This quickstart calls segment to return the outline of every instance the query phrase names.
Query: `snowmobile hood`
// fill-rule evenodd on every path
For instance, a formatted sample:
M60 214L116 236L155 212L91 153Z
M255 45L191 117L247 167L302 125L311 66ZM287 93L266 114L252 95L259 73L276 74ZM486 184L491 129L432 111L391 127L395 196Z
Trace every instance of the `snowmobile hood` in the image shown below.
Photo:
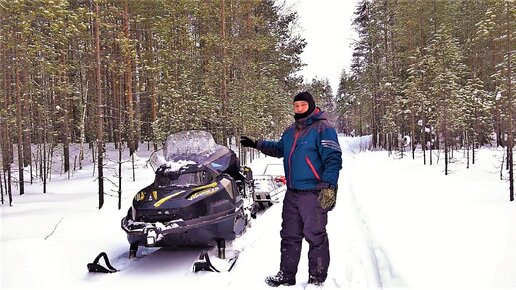
M194 186L182 187L164 187L158 188L153 185L146 187L137 194L133 200L133 204L131 208L133 220L145 222L168 221L179 219L188 220L209 214L214 209L213 205L224 201L223 209L229 209L234 207L234 203L239 201L240 197L235 194L233 185L234 181L227 175L223 174L218 176L206 184Z
M188 205L198 198L210 195L225 188L224 185L228 181L224 180L220 180L219 182L215 181L208 184L197 186L191 186L180 188L181 187L156 188L153 186L148 186L135 195L133 202L133 207L140 209L156 209L163 208L180 207Z

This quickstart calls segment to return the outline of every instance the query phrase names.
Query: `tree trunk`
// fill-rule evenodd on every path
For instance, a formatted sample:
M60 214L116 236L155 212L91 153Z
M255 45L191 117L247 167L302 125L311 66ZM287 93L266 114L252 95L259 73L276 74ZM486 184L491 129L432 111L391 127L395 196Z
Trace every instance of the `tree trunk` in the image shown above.
M126 97L127 101L128 121L129 128L128 129L128 145L130 152L130 156L134 153L136 146L135 147L134 117L133 106L132 83L132 77L131 56L131 52L126 50L125 55L125 67L126 65L125 73L125 77ZM130 37L129 30L128 7L127 0L124 4L124 9L123 18L124 22L123 26L124 30L124 36L129 43Z
M511 12L509 2L506 2L507 16L507 57L508 61L507 68L507 95L509 104L508 109L508 120L509 124L508 141L508 153L509 171L510 201L514 201L514 189L513 166L513 108L512 93L511 86L512 88L511 73L511 57L512 51L511 40L510 36L512 31L509 29L511 21Z
M223 48L222 51L222 72L221 85L222 107L222 135L223 145L227 146L226 142L227 118L227 108L226 108L228 100L227 99L227 86L226 81L227 83L226 76L227 72L226 61L226 56L227 52L226 45L226 39L225 34L226 36L225 17L225 1L223 0L221 2L221 30L222 44Z
M426 164L426 127L424 111L424 107L422 104L422 111L421 109L422 114L421 118L422 122L422 128L420 134L421 134L420 137L423 156L423 161L425 166Z
M117 138L119 154L118 183L119 181L118 188L118 208L120 211L121 207L122 185L122 149L123 145L122 138L123 118L122 111L123 106L122 95L115 91L114 97L115 95L115 100L116 104L115 104L118 108L118 117L117 115L118 123L118 131ZM120 84L116 80L114 86L115 90L119 90ZM113 79L118 79L117 77Z
M23 166L25 167L30 166L32 162L31 157L31 133L29 129L30 125L31 115L26 113L29 111L32 111L29 104L32 103L26 98L30 98L30 94L25 94L25 97L21 98L23 112L26 114L21 113L25 116L22 123L23 149ZM19 80L21 84L30 84L30 80L27 76L27 71L29 70L27 62L24 62L24 69L22 74L20 80ZM32 181L32 176L30 176L30 180Z
M371 100L371 104L372 112L371 116L372 138L373 148L375 148L376 149L378 145L378 134L376 124L376 93L373 93L373 97Z
M414 161L415 159L415 148L416 150L415 142L416 138L415 133L415 115L414 110L415 112L415 107L413 106L412 105L410 109L411 111L410 115L411 121L411 136L410 144L412 153L412 157Z
M79 109L79 116L78 121L80 146L79 147L79 170L82 170L82 162L84 159L84 143L86 142L86 138L85 123L87 110L88 96L89 90L88 92L88 87L87 79L82 70L78 73L80 74L81 99Z
M105 109L106 117L106 134L107 142L113 142L115 139L114 132L115 128L113 117L114 112L114 107L113 94L107 93L106 96L105 103L106 111ZM107 68L104 70L104 74L106 77L105 84L105 88L106 92L113 92L113 88L112 84L113 84L114 73L112 69ZM115 149L118 149L118 143L114 142Z
M2 71L0 72L2 76L2 84L0 92L4 93L3 99L0 99L0 150L2 158L1 161L2 163L0 175L3 175L3 181L5 184L5 190L7 194L7 183L5 183L5 170L8 164L7 139L8 133L7 122L7 118L2 114L5 110L8 96L8 90L9 86L8 83L7 56L7 52L4 48L4 42L0 40L0 56L2 59ZM1 195L1 199L2 205L4 202L4 196L3 185L2 180L0 180ZM2 20L3 23L3 17Z
M0 192L1 204L4 204L4 187L2 181L2 177L1 177L3 170L3 157L2 160L0 160L2 163L2 170L0 173ZM5 153L3 143L3 127L0 121L0 142L3 144L0 144L0 155L2 155L2 157ZM0 106L0 111L1 109L1 104ZM0 50L1 52L1 48Z
M12 196L12 188L11 186L12 178L10 166L7 171L7 190L9 201L9 206L12 206L13 199ZM12 150L12 149L13 148L9 149Z
M41 163L40 168L43 180L43 193L46 193L47 185L47 157L46 150L47 144L47 140L46 123L44 126L43 136L44 141L43 146L42 161L42 165Z
M13 152L9 133L8 118L1 120L0 118L0 126L3 126L3 135L1 139L2 151L3 152L2 156L4 177L4 182L8 182L9 184L8 194L11 194L10 189L10 185L11 181L10 177L10 173L8 174L9 178L7 180L5 177L5 172L11 170L10 165L13 160ZM11 80L10 74L6 73L4 79L5 93L5 97L0 104L3 104L3 109L6 111L9 106L9 101L8 94L10 90L9 87ZM7 61L4 62L5 67L7 67ZM5 188L7 189L7 183ZM7 57L4 58L7 60Z
M503 139L503 135L501 125L502 121L501 120L500 108L499 107L498 100L495 100L495 122L497 141L497 147L499 146L504 147L505 145L505 143Z
M467 169L469 169L470 161L470 155L469 151L470 147L468 131L466 129L465 134L465 143L466 153L467 165Z
M475 162L475 158L476 140L476 136L475 134L478 127L477 124L477 118L478 120L477 112L477 108L475 107L474 119L473 121L472 140L472 163L474 166Z
M437 140L433 141L432 140L432 126L430 126L430 140L429 145L430 143L429 154L429 165L432 165L433 163L432 148L434 143L437 143ZM436 140L437 138L437 131L436 133Z
M449 154L449 150L448 135L447 128L447 112L445 109L444 114L444 119L443 130L444 145L445 165L445 175L448 175Z
M95 18L94 23L95 45L95 54L96 64L95 68L96 74L96 86L97 108L97 148L98 152L97 155L98 177L98 183L99 189L98 193L99 199L99 209L101 209L104 203L104 195L103 162L103 151L104 147L103 140L103 103L101 91L101 66L100 49L99 26L99 10L98 3L96 0L95 5Z
M157 115L156 106L156 77L154 71L151 71L149 78L150 91L151 107L151 116L150 125L149 136L152 136L153 145L154 151L157 151L157 146L156 135L154 131L153 125L156 120ZM154 68L154 57L152 36L152 32L149 30L147 39L148 45L147 52L151 54L150 60L151 58L150 65Z
M4 189L2 181L2 174L0 174L0 195L1 203L3 206L4 202ZM1 131L1 127L0 129Z
M68 178L70 178L70 173L69 175L70 167L70 153L69 146L70 142L69 124L70 120L69 115L69 99L66 90L62 90L61 94L62 112L63 117L62 134L63 149L64 167L64 172L68 174ZM62 84L68 84L68 79L67 72L64 72L62 78ZM63 65L66 65L67 61L66 53L63 53L62 58Z
M17 147L18 157L18 161L19 177L18 175L19 183L19 194L22 195L24 194L24 169L23 146L23 133L22 110L22 102L20 78L19 68L18 64L14 64L15 76L16 98L16 106L17 134L18 140ZM16 52L14 53L18 56Z

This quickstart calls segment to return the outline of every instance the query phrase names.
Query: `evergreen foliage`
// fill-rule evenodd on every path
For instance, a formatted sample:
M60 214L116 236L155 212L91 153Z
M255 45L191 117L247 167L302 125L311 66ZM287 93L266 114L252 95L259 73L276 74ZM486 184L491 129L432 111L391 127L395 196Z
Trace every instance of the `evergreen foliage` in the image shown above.
M48 156L55 150L64 150L66 171L70 170L68 147L70 142L100 146L107 142L113 142L119 146L125 141L132 154L142 142L154 143L156 149L168 134L185 129L209 130L220 144L240 135L276 138L291 120L291 104L290 99L302 82L295 75L302 65L300 56L306 41L293 33L298 15L284 4L273 0L254 0L242 1L220 0L207 1L191 0L151 0L141 1L117 0L0 0L0 129L3 172L11 171L10 164L19 160L20 187L30 179L21 175L25 166L38 168L29 176L47 180ZM97 74L95 26L97 4L98 14L100 57L100 74ZM31 144L48 144L47 153L31 152Z
M360 0L356 8L353 24L358 36L354 48L351 72L342 74L338 90L339 110L339 128L349 134L372 134L373 147L400 151L402 157L406 146L410 145L413 159L417 147L422 151L425 165L427 161L426 149L430 151L428 163L432 164L432 150L437 149L444 152L445 175L449 173L449 166L455 149L464 149L467 155L467 167L470 161L468 152L472 151L472 163L475 163L475 149L482 145L490 144L507 147L506 161L510 183L510 201L514 200L513 172L514 100L514 79L512 75L516 53L514 42L516 35L516 6L514 0L446 0L438 1L416 0Z
M400 139L404 136L411 136L413 149L450 148L468 148L493 142L504 146L508 133L508 125L513 118L507 114L514 104L509 93L509 54L513 64L515 59L513 40L516 35L515 6L512 0L462 0L428 1L424 0L404 1L374 0L361 0L357 5L353 24L359 38L355 41L351 71L342 74L338 92L339 107L338 114L340 127L345 133L363 135L372 133L374 146L389 149L400 148Z

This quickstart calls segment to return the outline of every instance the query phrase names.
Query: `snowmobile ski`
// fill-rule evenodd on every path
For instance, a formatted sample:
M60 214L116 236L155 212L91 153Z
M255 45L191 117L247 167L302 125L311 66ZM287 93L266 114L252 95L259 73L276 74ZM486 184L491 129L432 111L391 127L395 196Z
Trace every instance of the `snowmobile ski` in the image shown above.
M92 263L88 263L87 266L89 272L100 273L114 273L119 271L111 265L108 257L106 253L105 252L101 252L95 259ZM99 264L99 262L100 258L104 258L105 263L107 267L107 268Z
M223 259L213 255L211 259L209 251L203 251L200 255L199 260L193 264L193 272L196 273L202 271L208 271L220 273L221 272L230 272L234 267L238 259L239 252L235 250L236 251L228 251L227 254L231 254L227 258Z
M226 250L226 244L225 240L218 239L217 242L217 256L210 259L210 251L202 251L199 258L199 261L195 262L193 266L193 272L206 271L219 272L228 272L232 270L238 258L239 254L239 250ZM212 261L213 260L215 261L215 266Z

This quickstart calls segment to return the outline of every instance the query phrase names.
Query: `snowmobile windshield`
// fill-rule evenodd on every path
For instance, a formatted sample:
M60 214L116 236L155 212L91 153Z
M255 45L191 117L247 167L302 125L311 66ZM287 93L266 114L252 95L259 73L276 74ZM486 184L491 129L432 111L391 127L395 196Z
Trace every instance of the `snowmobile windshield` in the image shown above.
M191 172L179 174L177 173L167 173L157 174L155 181L155 186L162 187L172 187L170 186L184 187L197 186L204 185L211 181L211 176L204 171L198 171L196 172Z
M203 156L211 155L221 146L216 144L210 132L195 130L191 130L189 131L182 131L168 136L163 149L164 158L168 161L176 160L179 155L182 158L189 157L196 158L192 159L188 158L187 160L192 160L201 163L197 159Z
M182 131L168 136L163 149L163 157L165 161L174 163L181 162L193 162L200 165L211 165L213 169L222 172L228 168L231 158L234 153L229 148L215 143L211 133L205 131L193 130L188 131ZM163 164L163 160L156 160Z

